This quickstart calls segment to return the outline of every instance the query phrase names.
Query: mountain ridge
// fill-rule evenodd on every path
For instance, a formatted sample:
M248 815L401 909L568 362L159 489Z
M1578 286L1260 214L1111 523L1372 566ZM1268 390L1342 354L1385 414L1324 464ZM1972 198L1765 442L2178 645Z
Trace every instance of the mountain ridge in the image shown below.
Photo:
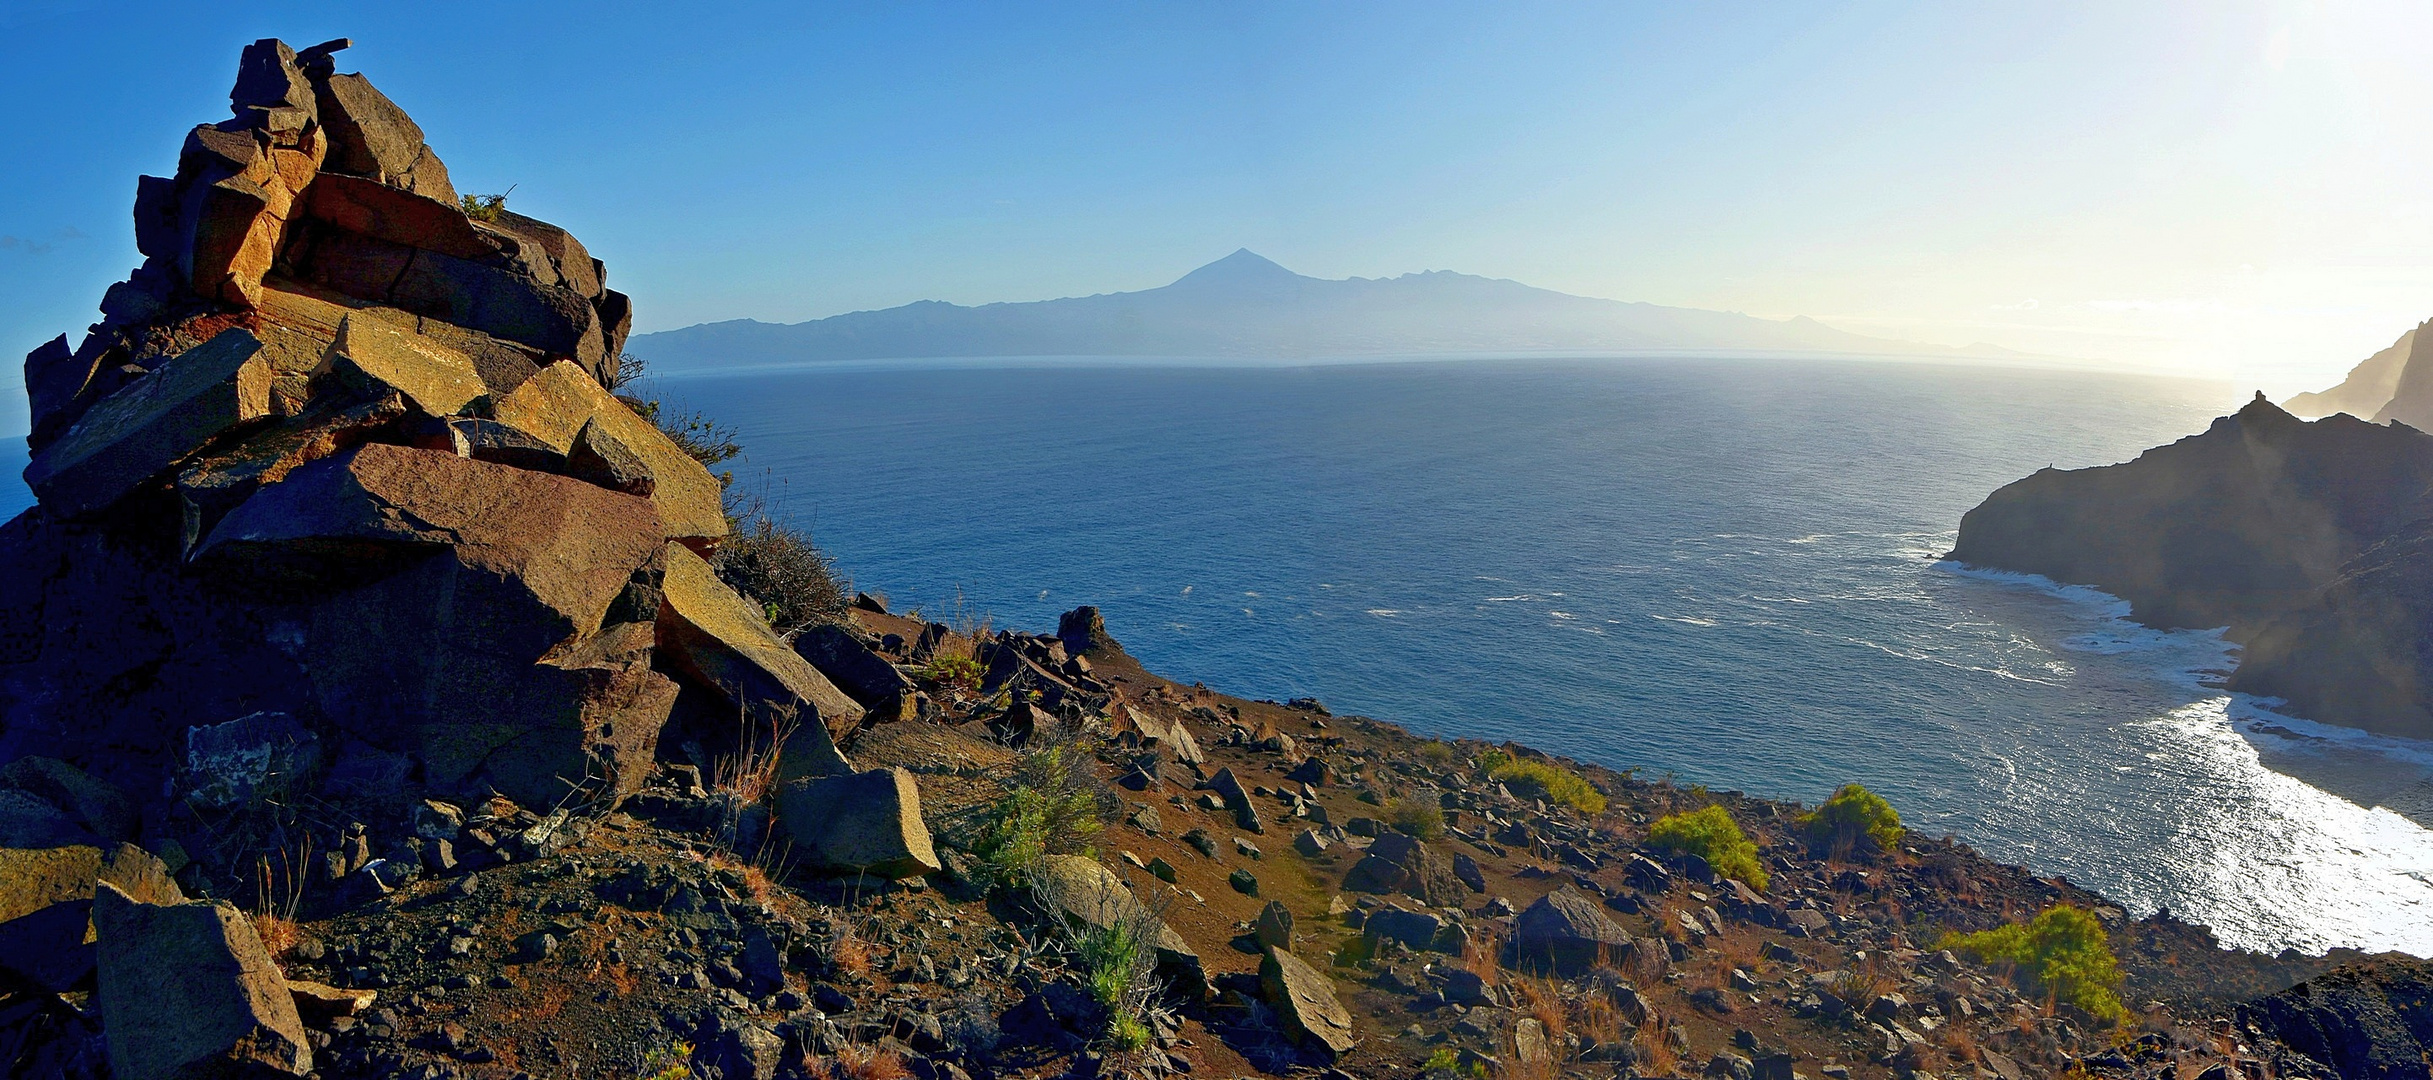
M1323 279L1301 275L1243 247L1155 289L968 306L930 299L791 324L738 318L636 336L632 348L662 372L839 360L982 356L1256 356L1300 358L1517 352L1719 350L2019 359L2032 355L1982 344L1958 348L1871 337L1839 330L1806 315L1777 320L1740 313L1577 296L1509 280L1435 269L1382 278Z

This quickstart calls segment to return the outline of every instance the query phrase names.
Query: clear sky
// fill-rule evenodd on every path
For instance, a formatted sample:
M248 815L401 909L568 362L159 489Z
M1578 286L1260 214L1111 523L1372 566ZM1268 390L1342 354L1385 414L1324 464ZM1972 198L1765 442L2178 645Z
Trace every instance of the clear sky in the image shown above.
M573 228L637 302L639 330L742 317L789 322L927 298L973 303L1148 288L1244 245L1301 272L1335 278L1451 268L1595 296L1820 319L1849 330L1952 344L1974 342L2222 375L2278 393L2317 387L2433 312L2433 5L2416 2L1653 4L1206 3L889 5L136 4L0 0L0 128L12 158L0 175L0 341L16 353L89 322L102 289L136 262L128 216L137 172L169 173L186 129L222 117L239 47L257 37L356 39L340 68L362 71L420 120L463 191L514 190L513 207Z

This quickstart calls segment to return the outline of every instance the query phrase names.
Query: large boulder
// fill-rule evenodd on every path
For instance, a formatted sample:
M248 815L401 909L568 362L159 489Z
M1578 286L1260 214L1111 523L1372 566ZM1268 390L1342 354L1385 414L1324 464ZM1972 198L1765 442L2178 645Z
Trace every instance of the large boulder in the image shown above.
M90 913L98 886L105 883L147 903L180 903L185 899L159 859L129 843L103 847L80 845L33 850L0 848L0 967L52 992L63 992L86 984L95 965Z
M225 902L146 904L106 882L100 886L92 907L98 954L97 999L106 1031L113 1077L117 1080L184 1080L265 1072L303 1075L314 1068L310 1045L286 983L245 916Z
M62 516L84 515L108 507L138 485L232 428L270 416L271 369L257 337L241 329L230 329L93 405L73 427L31 459L24 478L45 507Z
M723 488L717 479L650 422L644 420L610 394L581 367L561 361L539 373L493 404L492 419L532 435L561 454L572 454L586 426L594 423L637 456L650 475L651 500L657 507L670 539L705 540L725 536L728 530L722 503Z
M439 342L373 318L348 316L340 322L327 362L334 376L365 397L393 391L422 414L440 418L454 415L489 391L473 361L462 353Z
M1535 901L1516 918L1511 933L1511 945L1516 964L1574 974L1620 958L1632 947L1630 935L1606 916L1599 905L1572 889L1562 888Z
M2411 959L2370 961L2341 968L2238 1008L2242 1024L2269 1034L2343 1078L2427 1077L2428 1052L2433 1052L2433 963Z
M1339 1001L1327 977L1285 949L1270 945L1265 948L1260 967L1260 979L1267 999L1287 1028L1305 1047L1320 1051L1330 1058L1349 1052L1357 1043L1350 1014Z
M1032 895L1054 915L1073 927L1103 930L1115 927L1147 928L1157 955L1157 974L1175 988L1194 998L1206 994L1206 977L1200 956L1149 905L1138 899L1122 879L1093 859L1072 855L1055 855L1044 858L1036 873Z
M1433 906L1459 906L1466 897L1464 887L1445 859L1406 833L1386 832L1372 843L1363 858L1348 871L1343 883L1346 890L1382 894L1403 893Z
M849 767L836 748L836 739L859 723L865 710L776 637L759 611L720 580L707 562L680 545L667 544L663 602L659 608L658 643L668 660L691 678L725 696L736 709L754 711L756 720L773 728L793 723L798 737L786 747L785 779L847 771Z
M808 778L788 783L778 790L777 820L798 846L795 853L819 868L866 872L893 878L924 875L941 869L922 812L917 784L909 772L897 766L841 776Z
M792 638L792 648L802 657L863 705L875 709L897 700L899 696L916 688L911 680L866 645L848 629L832 624L821 624L805 628Z

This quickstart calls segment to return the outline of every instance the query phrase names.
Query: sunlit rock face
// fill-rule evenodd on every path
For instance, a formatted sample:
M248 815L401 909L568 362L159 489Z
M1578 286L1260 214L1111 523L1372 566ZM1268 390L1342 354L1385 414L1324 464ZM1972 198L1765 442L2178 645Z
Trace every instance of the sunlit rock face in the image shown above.
M2138 620L2162 627L2224 628L2250 648L2238 671L2238 689L2290 698L2295 711L2316 719L2396 734L2433 735L2416 641L2433 604L2433 569L2425 553L2424 524L2433 513L2433 437L2403 425L2375 425L2344 414L2313 422L2299 420L2259 397L2234 415L2218 419L2207 432L2152 450L2126 464L2070 471L2045 470L2000 489L1965 516L1951 558L1972 565L2039 574L2062 582L2095 586L2129 601Z

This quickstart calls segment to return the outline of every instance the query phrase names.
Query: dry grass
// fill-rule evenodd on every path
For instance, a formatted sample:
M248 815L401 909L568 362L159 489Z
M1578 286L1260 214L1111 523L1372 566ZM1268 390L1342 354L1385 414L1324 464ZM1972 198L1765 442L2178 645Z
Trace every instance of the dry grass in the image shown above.
M283 959L302 939L301 930L294 921L274 914L258 913L252 917L253 926L264 948L273 960Z
M274 961L283 959L303 940L303 933L296 919L307 879L305 871L311 857L311 838L309 832L303 834L302 852L293 856L283 842L279 848L276 861L268 854L257 856L255 909L250 920L263 946Z
M1962 1064L1976 1064L1980 1058L1980 1049L1972 1025L1964 1021L1955 1020L1946 1024L1937 1032L1939 1044L1948 1060Z
M1620 1012L1603 993L1586 995L1579 1005L1572 1019L1571 1027L1584 1038L1600 1046L1618 1044L1628 1040L1628 1028Z
M907 1080L911 1075L902 1058L895 1052L884 1048L848 1045L840 1048L833 1062L833 1074L836 1080Z
M1550 981L1523 977L1512 981L1519 1000L1521 1012L1538 1020L1550 1037L1559 1038L1569 1030L1569 1010L1559 992L1559 987Z
M1666 1036L1662 1021L1652 1014L1638 1029L1635 1040L1640 1056L1638 1067L1643 1074L1654 1076L1669 1076L1675 1072L1679 1062L1678 1057Z
M837 971L856 977L867 976L873 966L870 946L862 940L849 922L838 922L830 937L827 952L827 963Z
M784 746L799 728L800 720L790 709L774 713L764 722L754 717L747 706L738 710L737 747L731 752L719 755L712 763L711 785L715 790L733 793L746 805L758 803L772 791L776 784Z
M1503 984L1505 973L1497 959L1502 955L1504 942L1501 933L1493 927L1477 927L1470 945L1464 951L1459 960L1463 968L1480 977L1484 985L1492 987Z

